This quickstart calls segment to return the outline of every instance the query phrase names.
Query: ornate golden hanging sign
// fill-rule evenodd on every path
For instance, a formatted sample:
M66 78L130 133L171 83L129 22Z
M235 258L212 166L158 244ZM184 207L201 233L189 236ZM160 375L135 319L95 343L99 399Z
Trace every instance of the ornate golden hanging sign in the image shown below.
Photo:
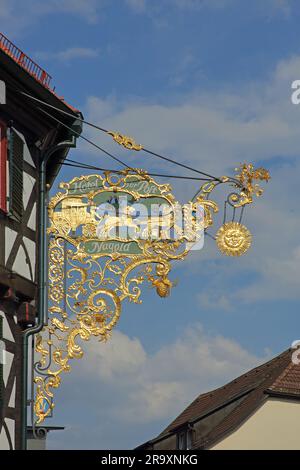
M60 386L62 372L70 372L70 361L84 356L79 340L89 340L93 335L101 341L106 341L120 317L122 301L141 303L141 283L148 280L161 298L168 296L173 286L169 276L172 261L183 259L191 250L201 248L203 244L203 233L213 225L213 214L218 212L218 204L209 198L213 190L221 184L226 183L235 188L229 195L227 201L235 211L252 202L253 194L260 195L257 185L253 186L253 180L268 180L269 176L261 170L254 170L251 166L243 165L235 178L223 177L205 183L192 201L182 207L176 202L168 184L159 184L141 170L129 170L116 174L107 172L103 175L82 176L59 186L64 190L51 199L49 206L49 321L42 334L37 336L35 349L39 357L35 379L36 392L34 408L37 424L42 423L46 417L51 416L53 406L53 391ZM224 223L216 237L217 244L221 251L228 255L240 255L249 248L251 239L249 231L239 222Z

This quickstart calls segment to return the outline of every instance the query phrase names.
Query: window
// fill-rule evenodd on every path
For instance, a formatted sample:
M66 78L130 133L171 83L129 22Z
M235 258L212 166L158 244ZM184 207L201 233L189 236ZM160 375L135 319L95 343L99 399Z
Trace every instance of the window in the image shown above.
M7 212L19 221L22 217L23 213L23 162L24 142L14 129L11 129L9 133L9 144L8 146L7 132L7 128L5 124L0 121L0 211L7 213ZM9 207L7 204L7 198L9 201ZM7 176L7 172L9 176L9 180ZM8 161L8 169L7 166L7 159Z
M179 450L185 450L186 448L186 432L184 431L179 433L178 436L177 441L178 439L178 444L177 446Z
M10 129L9 146L9 212L12 216L18 220L21 220L23 213L23 163L24 143L22 139L14 129Z
M192 430L190 429L179 432L177 435L177 449L182 450L190 450L192 446Z
M6 128L5 124L0 121L0 210L7 213L7 183L6 179L7 165L7 137Z

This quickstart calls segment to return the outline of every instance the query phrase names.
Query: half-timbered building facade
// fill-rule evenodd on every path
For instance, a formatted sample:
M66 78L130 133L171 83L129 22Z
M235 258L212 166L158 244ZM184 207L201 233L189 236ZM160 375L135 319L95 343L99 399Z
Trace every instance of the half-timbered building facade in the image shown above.
M27 402L27 390L24 390L24 357L22 348L24 332L35 325L39 294L42 292L39 265L43 255L38 242L41 230L46 228L41 226L44 190L41 186L41 163L47 154L46 181L48 190L70 148L75 146L76 138L81 133L80 113L55 94L50 87L50 76L4 36L0 32L0 355L0 449L18 449L22 447L22 426L24 429L22 402ZM55 109L57 108L68 114L62 114ZM56 116L59 123L50 116ZM44 103L53 106L47 108Z

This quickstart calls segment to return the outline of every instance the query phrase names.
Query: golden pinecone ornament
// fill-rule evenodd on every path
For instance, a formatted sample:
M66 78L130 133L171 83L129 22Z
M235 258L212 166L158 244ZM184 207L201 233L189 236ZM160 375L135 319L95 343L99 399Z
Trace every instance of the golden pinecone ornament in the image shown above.
M165 276L164 276L160 278L152 281L153 286L155 286L157 294L162 298L168 297L170 295L170 291L173 285L171 281Z

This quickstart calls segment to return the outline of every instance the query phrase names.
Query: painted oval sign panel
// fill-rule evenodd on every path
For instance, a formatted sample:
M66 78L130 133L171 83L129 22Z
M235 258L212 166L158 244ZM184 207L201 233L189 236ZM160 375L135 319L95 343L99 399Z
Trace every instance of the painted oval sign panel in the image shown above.
M91 175L78 177L67 183L61 183L60 188L65 189L64 193L60 192L51 201L49 207L49 214L51 222L50 232L60 231L79 251L90 256L144 256L145 248L149 247L149 243L166 243L170 246L185 243L189 249L192 243L199 242L203 237L203 213L202 206L191 202L182 206L176 201L168 184L159 184L141 170L134 174L127 172L116 174L107 172L103 175Z

